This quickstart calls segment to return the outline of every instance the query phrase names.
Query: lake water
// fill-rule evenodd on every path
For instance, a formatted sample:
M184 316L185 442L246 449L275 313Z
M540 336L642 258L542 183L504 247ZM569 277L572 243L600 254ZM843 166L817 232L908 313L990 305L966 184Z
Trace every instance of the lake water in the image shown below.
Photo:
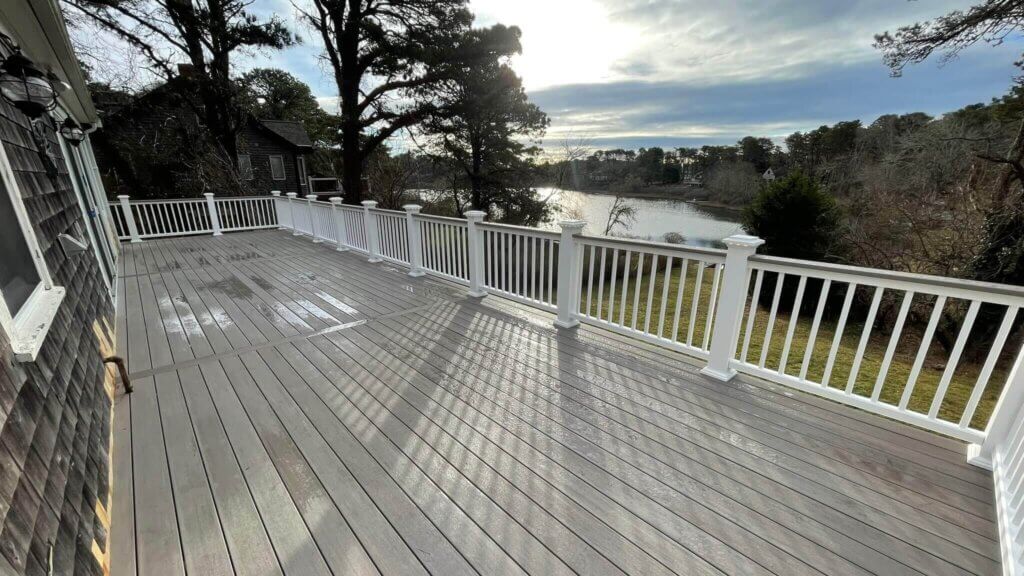
M611 235L658 241L666 241L666 235L681 235L684 244L698 246L712 246L728 236L745 232L740 223L741 213L735 210L700 206L679 200L627 198L626 202L634 208L635 218L627 230L618 225L611 231ZM548 196L561 207L561 213L555 220L563 218L580 218L588 222L587 233L600 234L604 231L610 210L615 200L614 196L548 189L539 189L539 193L544 197ZM551 228L558 229L557 224L550 224Z

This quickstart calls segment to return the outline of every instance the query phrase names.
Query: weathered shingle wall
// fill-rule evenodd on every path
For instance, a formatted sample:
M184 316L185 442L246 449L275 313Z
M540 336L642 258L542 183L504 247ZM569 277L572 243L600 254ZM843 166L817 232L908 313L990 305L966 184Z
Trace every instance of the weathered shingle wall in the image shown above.
M292 192L303 195L307 193L304 187L300 186L297 171L297 166L294 151L279 140L251 126L247 126L239 132L239 154L249 154L253 170L254 179L249 183L252 190L257 193L265 195L274 189L283 193ZM272 154L282 156L285 169L285 180L273 180L269 161Z
M58 175L50 177L31 134L28 119L0 100L0 134L54 282L68 291L36 362L14 363L7 337L0 329L0 558L0 573L11 571L39 576L49 572L52 545L52 574L102 574L107 547L112 379L101 361L113 342L113 307L93 251L66 258L56 240L58 233L70 232L79 237L85 236L85 225L52 126L45 129Z

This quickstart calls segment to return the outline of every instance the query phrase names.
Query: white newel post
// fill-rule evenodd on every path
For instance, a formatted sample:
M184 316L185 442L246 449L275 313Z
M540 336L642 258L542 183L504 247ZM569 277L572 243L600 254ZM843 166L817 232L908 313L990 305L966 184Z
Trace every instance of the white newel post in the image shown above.
M736 373L730 366L735 350L745 304L748 273L748 260L765 241L757 237L744 235L733 235L724 240L727 250L724 272L722 278L722 287L715 314L708 363L700 373L722 381L729 381Z
M284 209L282 205L281 191L275 190L270 192L270 193L274 200L272 200L278 225L278 229L285 229L283 214L284 216Z
M314 207L313 202L317 200L318 195L310 194L305 196L307 203L307 210L310 226L310 232L313 238L313 243L319 243L322 241L320 237L317 233L316 224L316 219L314 216Z
M1024 414L1024 348L1022 348L1016 359L1004 389L999 399L985 431L986 436L983 443L969 445L967 449L967 459L968 463L991 470L993 466L993 458L997 450L1005 449L1005 444L1009 439L1014 426Z
M557 290L557 318L554 323L557 327L570 328L577 326L580 322L575 317L578 310L578 300L580 288L577 282L577 249L574 236L582 232L586 221L560 221L561 235L558 255Z
M367 250L369 254L368 262L375 263L383 262L379 254L379 237L375 217L371 210L377 206L378 202L370 200L365 200L361 202L364 208L364 226L366 237Z
M347 232L345 223L344 212L341 208L342 198L338 196L328 198L332 206L332 211L336 229L336 237L337 241L336 248L337 251L348 251L347 242Z
M294 192L288 192L286 195L288 199L288 207L291 226L294 236L298 236L300 233L295 215L295 198L299 195Z
M120 204L126 223L131 240L131 242L136 243L142 241L139 235L133 212L132 211L130 203L130 196L126 195L118 195L117 197L119 200Z
M218 236L222 235L222 233L213 193L204 193L209 214L213 235Z
M473 210L465 213L468 224L468 252L469 262L470 296L477 297L483 297L487 295L484 283L484 231L478 227L479 223L483 222L486 212Z
M416 214L420 213L422 206L411 204L402 206L406 212L407 232L410 267L409 275L413 277L423 276L425 272L422 266L422 251L420 229L418 222L415 218Z

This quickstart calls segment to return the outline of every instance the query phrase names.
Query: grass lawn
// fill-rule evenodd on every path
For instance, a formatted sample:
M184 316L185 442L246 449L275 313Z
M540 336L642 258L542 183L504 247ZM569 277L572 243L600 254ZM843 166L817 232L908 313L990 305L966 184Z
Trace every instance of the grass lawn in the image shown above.
M683 279L680 261L676 258L666 281L665 260L663 256L653 279L653 296L651 300L649 333L702 348L716 268L705 268L700 280L700 294L694 314L693 302L700 263L690 260ZM624 253L619 252L619 273L613 294L610 277L606 277L603 293L599 299L597 261L589 297L589 314L607 320L610 306L613 314L611 321L628 327L645 328L652 280L650 255L646 257L638 285L636 255L631 260L631 272L624 295L622 274ZM881 390L880 399L889 404L899 404L919 348L924 327L908 321L898 342ZM871 396L890 339L894 321L890 319L874 323L854 385L854 393L863 396ZM957 367L939 411L940 419L958 422L973 390L984 360L969 360L965 354ZM944 372L948 355L933 338L907 407L916 412L927 413ZM864 328L865 311L853 311L842 334L828 386L839 389L846 388ZM807 347L813 318L813 304L817 304L818 290L808 290L804 297L803 315L797 318L784 374L799 376ZM972 420L972 427L983 428L994 408L1012 361L1012 355L1004 353L997 364ZM813 346L806 379L814 384L822 381L836 329L835 318L823 319ZM755 316L747 357L748 362L758 364L764 351L771 301L771 291L763 291ZM766 351L764 367L778 371L791 318L789 307L780 306ZM585 261L581 311L587 308L589 263ZM681 281L684 296L679 311L678 331L672 333ZM738 354L746 335L748 317L744 316L737 348ZM774 275L765 273L764 284L770 288L774 286ZM609 252L605 269L611 269ZM832 292L844 286L833 284ZM690 335L691 315L695 320ZM793 292L788 292L791 304Z

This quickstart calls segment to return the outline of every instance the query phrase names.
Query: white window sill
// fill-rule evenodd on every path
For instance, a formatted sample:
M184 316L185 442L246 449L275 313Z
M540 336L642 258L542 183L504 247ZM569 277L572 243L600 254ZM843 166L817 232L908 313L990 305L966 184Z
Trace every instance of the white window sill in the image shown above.
M51 327L60 305L66 294L65 288L56 286L48 290L42 290L26 305L26 309L19 315L15 322L13 332L10 336L12 349L16 360L22 362L32 362L36 360L45 338Z

